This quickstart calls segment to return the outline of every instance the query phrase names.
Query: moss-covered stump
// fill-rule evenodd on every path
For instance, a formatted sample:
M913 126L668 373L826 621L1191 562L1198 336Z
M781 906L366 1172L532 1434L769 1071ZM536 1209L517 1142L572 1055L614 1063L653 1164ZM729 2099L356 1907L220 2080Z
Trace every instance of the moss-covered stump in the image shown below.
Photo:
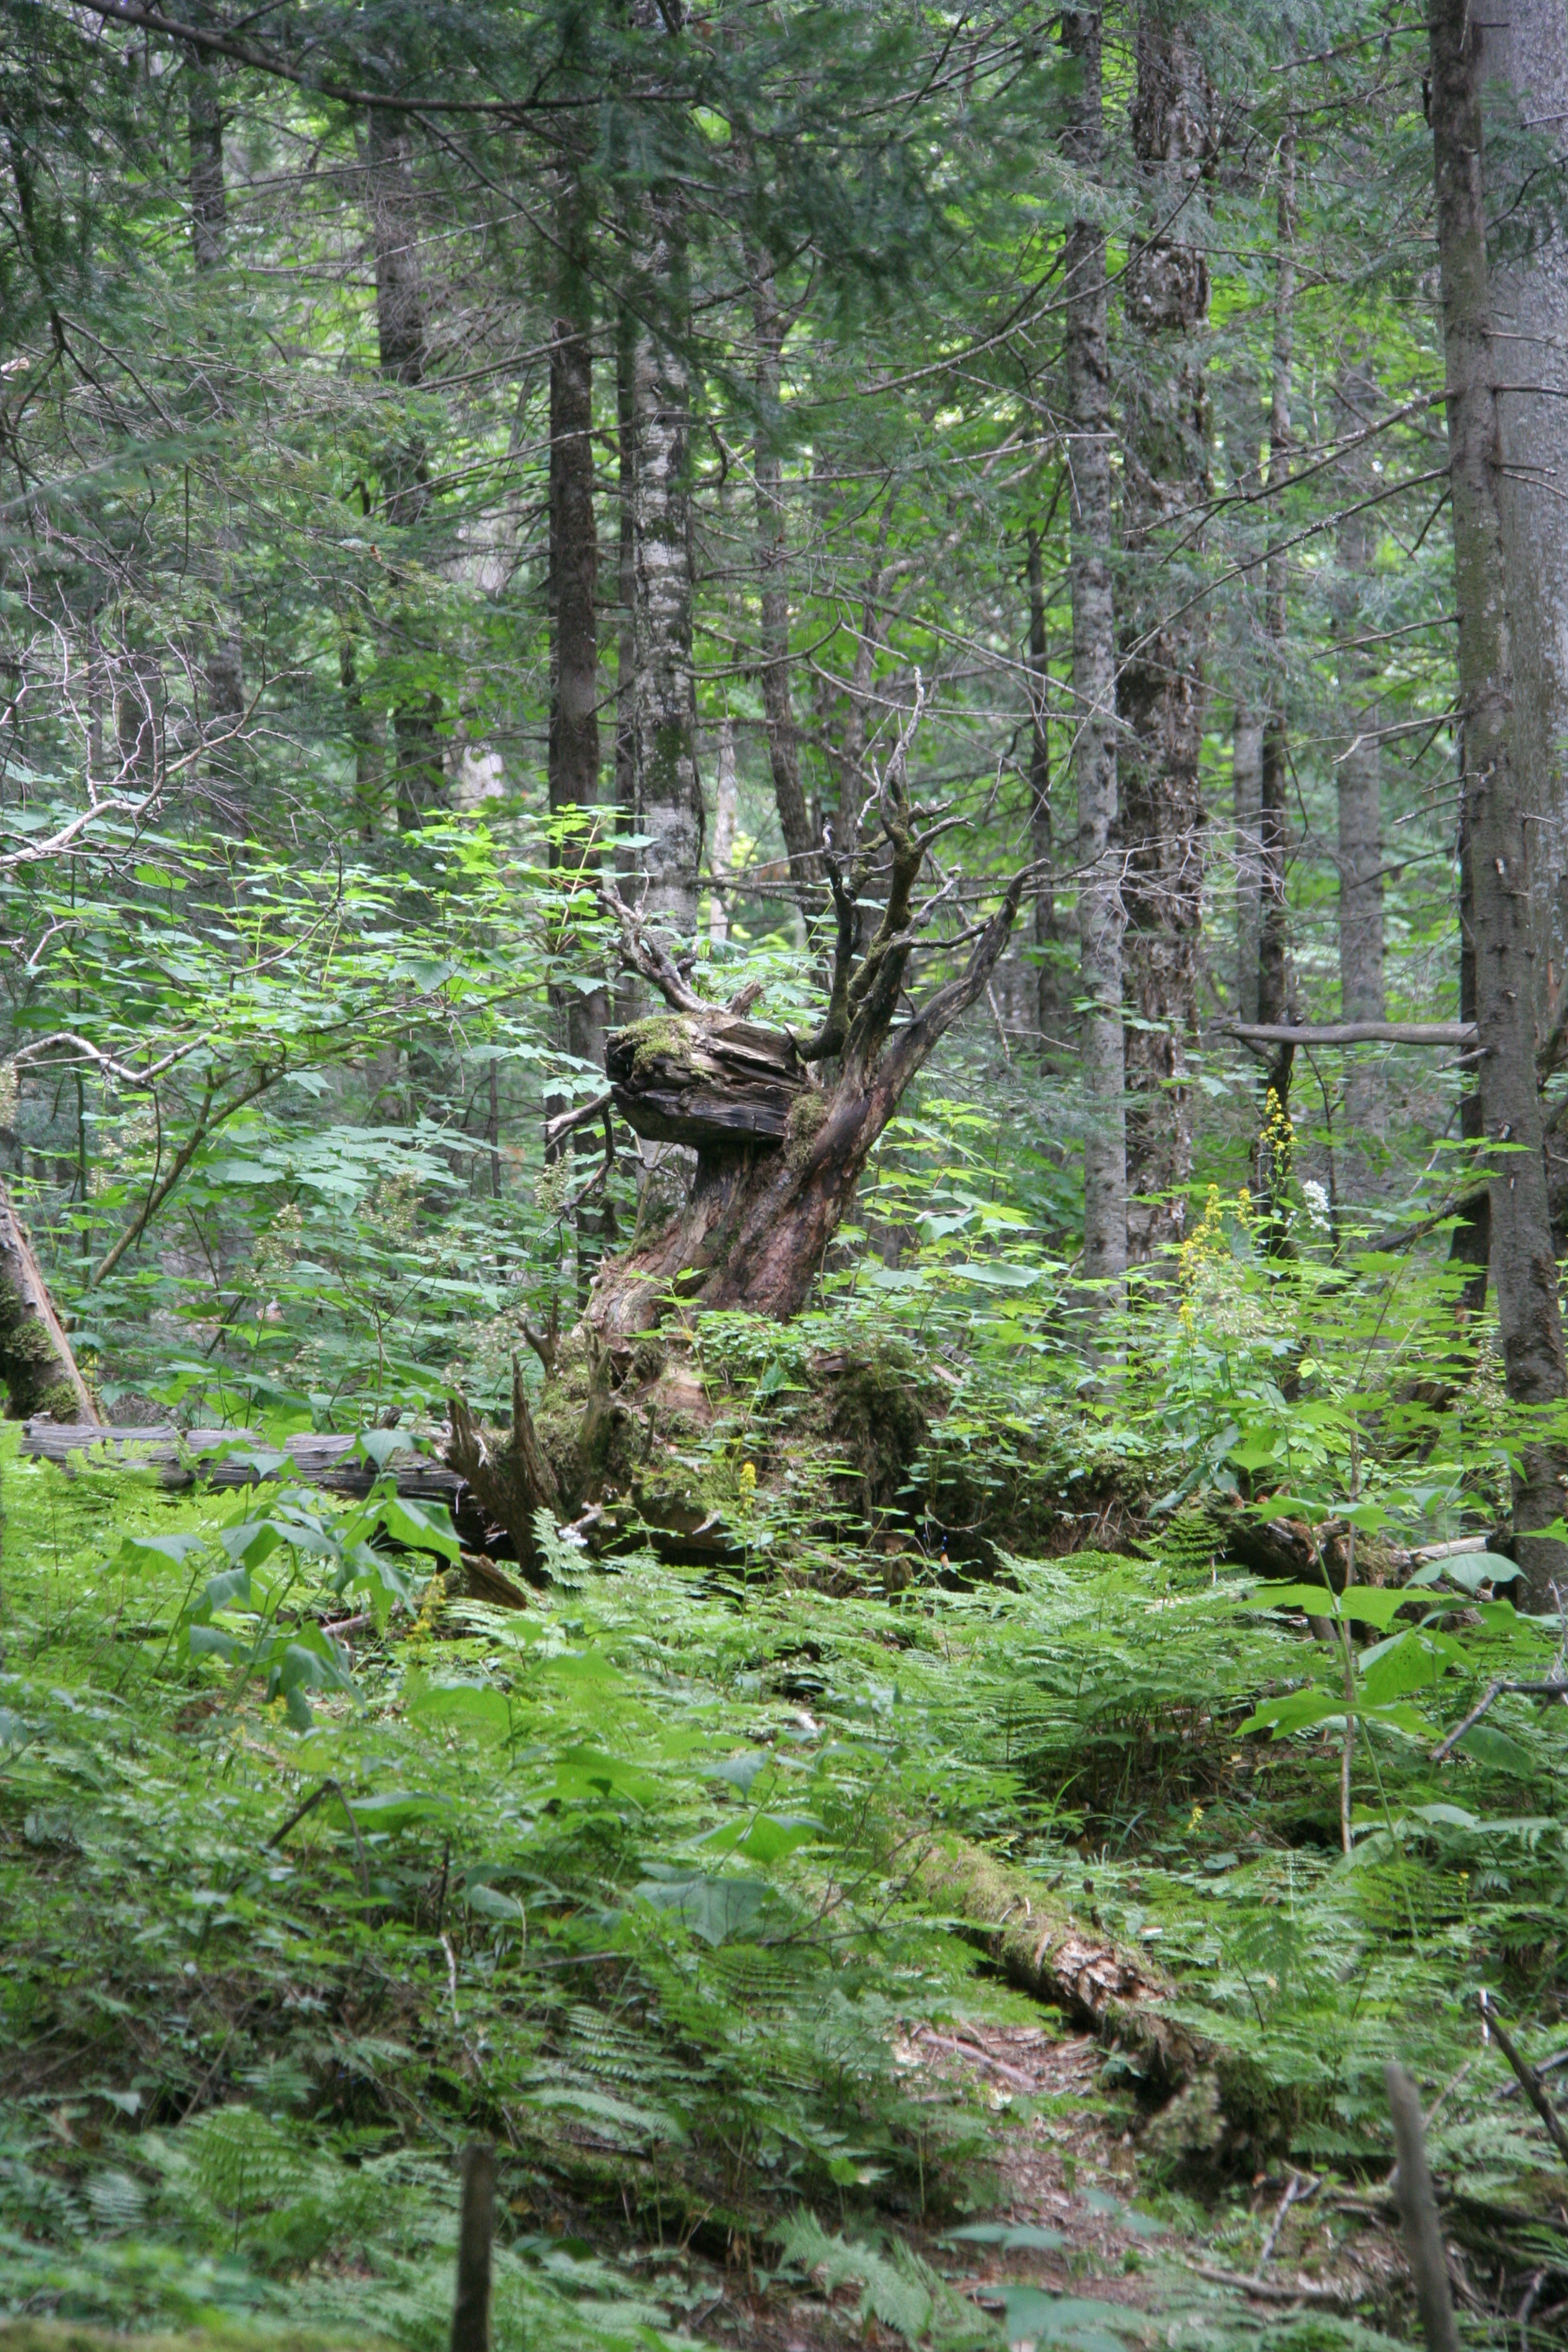
M851 1553L898 1554L991 1572L1008 1552L1033 1556L1119 1544L1141 1529L1147 1504L1139 1477L1083 1469L1068 1432L1054 1426L997 1428L972 1397L953 1415L956 1380L948 1367L903 1337L825 1349L761 1319L696 1316L689 1326L668 1323L628 1347L606 1347L587 1322L562 1343L545 1385L530 1399L532 1430L554 1488L558 1514L597 1554L649 1537L666 1559L716 1563L742 1558L762 1521ZM498 1436L489 1446L499 1461L509 1442Z

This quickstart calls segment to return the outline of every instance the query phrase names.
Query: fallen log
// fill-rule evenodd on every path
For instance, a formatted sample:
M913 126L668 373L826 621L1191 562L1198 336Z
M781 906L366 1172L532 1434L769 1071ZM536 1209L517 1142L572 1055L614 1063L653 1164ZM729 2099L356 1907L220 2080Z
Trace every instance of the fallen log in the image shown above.
M1015 1987L1055 2007L1135 2057L1153 2090L1167 2095L1180 2089L1216 2053L1168 2012L1176 1986L1146 1959L1075 1917L1068 1906L1054 1902L1039 1882L956 1838L938 1838L929 1844L915 1866L911 1890L952 1920L966 1939L977 1943Z
M379 1473L356 1449L357 1437L299 1433L273 1448L246 1429L176 1429L172 1425L108 1426L87 1422L63 1424L39 1416L24 1423L21 1449L24 1457L49 1461L63 1468L139 1468L156 1471L166 1489L184 1490L199 1481L219 1488L240 1488L273 1474L264 1466L270 1458L288 1476L352 1499L368 1495ZM466 1491L458 1474L406 1448L394 1455L388 1465L400 1495L448 1504L455 1516Z
M1017 1989L1060 2010L1127 2057L1140 2081L1145 2105L1165 2109L1152 2129L1180 2149L1207 2161L1251 2163L1281 2144L1292 2125L1278 2094L1252 2061L1188 2026L1175 2012L1179 1987L1150 1958L1080 1918L1038 1879L951 1835L937 1835L923 1844L909 1877L909 1891L987 1955Z

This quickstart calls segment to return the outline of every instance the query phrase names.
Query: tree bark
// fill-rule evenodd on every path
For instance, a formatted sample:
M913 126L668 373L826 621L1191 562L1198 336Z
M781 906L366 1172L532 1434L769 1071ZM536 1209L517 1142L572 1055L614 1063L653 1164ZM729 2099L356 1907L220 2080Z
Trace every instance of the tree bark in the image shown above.
M885 858L874 888L884 906L880 924L862 956L856 948L857 901L873 877L869 860L845 876L832 852L824 852L838 923L830 1003L819 1030L805 1040L748 1021L749 990L727 1008L699 997L685 978L658 924L643 918L606 885L629 958L663 997L669 1011L616 1033L606 1052L615 1107L641 1136L692 1147L697 1158L690 1197L663 1231L602 1273L587 1318L602 1343L621 1352L658 1317L674 1286L686 1304L791 1317L804 1305L874 1147L912 1078L949 1029L983 991L1004 947L1026 883L1026 870L1012 879L996 912L973 930L964 966L895 1029L917 939L913 895L929 842L908 796L906 769L912 722L888 762L878 815ZM830 1084L812 1081L811 1069L837 1070Z
M758 419L753 454L760 591L760 684L776 803L792 880L799 886L810 881L817 871L815 832L801 784L798 739L793 719L790 662L786 513L783 499L781 378L784 326L772 269L760 255L751 256L753 316L757 345L756 390Z
M1066 396L1070 428L1070 557L1073 639L1072 672L1078 820L1080 992L1087 1005L1081 1025L1081 1062L1086 1102L1084 1273L1090 1280L1117 1285L1127 1264L1127 1187L1123 1020L1123 920L1119 844L1116 632L1111 570L1113 530L1105 237L1098 221L1081 217L1070 225L1064 253ZM1097 9L1064 13L1061 41L1077 70L1063 142L1065 155L1087 182L1098 183L1102 166L1102 19Z
M670 938L689 945L695 939L705 815L696 762L696 715L693 656L694 586L690 474L690 302L685 192L661 158L644 196L631 387L635 427L632 707L637 773L639 831L648 838L640 855L647 911ZM653 41L668 37L683 11L670 0L668 16L638 0L634 18Z
M210 745L206 770L220 795L240 809L242 772L237 735L246 706L242 636L225 593L238 537L230 521L219 521L214 531L212 554L201 563L210 583L216 626L208 630L201 657L202 728ZM183 70L188 76L187 117L192 260L199 277L220 270L227 259L228 223L220 81L202 50L193 44L187 47Z
M417 242L419 223L411 137L402 118L383 107L370 107L368 125L368 192L374 252L379 368L384 380L410 391L419 388L425 374L427 331L423 276ZM442 707L439 693L410 681L393 702L394 789L400 828L416 829L447 796L437 727ZM386 519L400 531L413 531L424 521L430 503L428 451L416 427L394 439L384 457ZM401 657L411 669L417 666L419 624L406 602L394 618L393 630L408 649ZM401 566L393 568L394 583L402 585Z
M7 1187L0 1182L0 1378L8 1391L7 1416L17 1420L45 1413L60 1423L84 1421L102 1426L102 1415L75 1361L25 1230L15 1212Z
M1291 124L1280 143L1276 263L1271 373L1268 485L1278 537L1269 549L1266 569L1265 620L1268 649L1268 706L1263 724L1259 785L1260 916L1257 1015L1260 1024L1282 1025L1292 1011L1288 952L1288 861L1287 570L1282 494L1290 474L1294 327L1296 134ZM1254 1187L1264 1209L1265 1230L1283 1249L1283 1196L1291 1167L1292 1142L1288 1113L1295 1048L1282 1043L1265 1075L1263 1116L1253 1155Z
M1496 370L1504 382L1540 388L1499 393L1500 424L1508 460L1497 484L1505 571L1509 580L1514 682L1515 783L1529 834L1533 1001L1538 1042L1552 1034L1568 1004L1568 372L1563 354L1564 321L1568 319L1568 241L1556 195L1546 193L1544 218L1526 218L1528 236L1490 264L1491 305L1498 330ZM1550 192L1557 185L1568 149L1568 12L1561 0L1511 0L1509 8L1479 12L1479 85L1501 84L1553 153L1555 171L1542 172L1532 157L1537 184ZM1507 222L1516 211L1520 190L1489 187L1490 210Z
M548 602L550 628L550 697L547 789L553 817L597 807L600 748L598 715L597 526L594 494L592 308L587 270L587 224L580 178L567 164L557 204L558 299L549 360ZM608 989L567 986L562 992L566 1049L579 1062L599 1067L610 1016ZM599 860L585 829L552 843L551 859L563 877L561 948L569 942L575 902L592 890L588 869ZM584 1296L604 1247L604 1209L582 1203L575 1217L580 1292Z
M1260 826L1263 723L1256 713L1239 703L1233 712L1232 740L1233 852L1235 863L1236 922L1236 996L1240 1020L1250 1023L1258 1019L1261 948L1262 861Z
M1492 357L1492 314L1486 244L1479 41L1467 0L1433 0L1429 14L1430 106L1442 285L1462 726L1462 790L1472 906L1480 1103L1490 1160L1491 1273L1495 1291L1508 1395L1523 1408L1549 1407L1568 1394L1568 1376L1549 1217L1535 1059L1529 844L1515 765L1511 630L1498 490L1504 454ZM1562 1514L1568 1461L1560 1447L1527 1438L1517 1455L1513 1499L1519 1560L1534 1608L1548 1607L1552 1579L1564 1579L1568 1550L1535 1534Z
M715 776L715 819L710 858L710 939L718 943L728 939L728 896L737 822L737 776L733 720L727 716L721 724Z
M1342 1014L1346 1021L1381 1021L1386 1013L1380 786L1380 705L1377 691L1378 662L1369 648L1358 643L1374 626L1369 590L1376 550L1377 524L1368 510L1355 511L1375 480L1365 460L1355 455L1340 469L1348 508L1338 531L1334 627L1346 643L1339 662L1339 685L1348 737L1335 762L1338 832L1338 938ZM1366 1145L1380 1138L1385 1118L1382 1065L1377 1058L1357 1055L1348 1069L1345 1101L1349 1156L1364 1176L1369 1171ZM1378 413L1378 384L1365 368L1349 368L1341 379L1338 397L1341 429L1351 435L1364 429Z
M1213 96L1193 35L1144 11L1136 28L1137 84L1132 132L1152 234L1133 241L1124 285L1129 319L1141 337L1123 435L1123 531L1133 594L1120 620L1130 647L1119 682L1120 826L1125 854L1125 987L1135 1021L1125 1033L1129 1257L1142 1261L1166 1254L1182 1237L1192 1158L1192 1105L1186 1080L1187 1043L1195 1037L1203 878L1200 784L1208 607L1199 589L1196 521L1209 498L1210 421L1200 337L1208 318L1208 270L1203 252L1160 227L1200 176L1209 144Z
M1034 889L1034 943L1036 954L1036 1014L1042 1056L1049 1060L1058 1027L1064 1017L1054 878L1054 841L1049 732L1050 672L1045 604L1041 532L1032 526L1026 537L1029 610L1030 743L1029 779L1031 853L1037 870Z

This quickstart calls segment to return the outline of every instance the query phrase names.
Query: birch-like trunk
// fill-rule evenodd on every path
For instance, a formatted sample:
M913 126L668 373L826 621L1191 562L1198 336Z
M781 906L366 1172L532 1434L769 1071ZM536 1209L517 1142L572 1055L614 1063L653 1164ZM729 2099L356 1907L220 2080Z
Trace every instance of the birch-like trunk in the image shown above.
M1568 1012L1568 240L1552 190L1563 169L1559 159L1552 173L1534 168L1536 186L1548 191L1526 252L1507 251L1490 269L1492 309L1499 334L1496 367L1502 383L1528 387L1500 397L1507 462L1497 484L1505 567L1510 581L1514 687L1515 778L1529 829L1533 998L1538 1042L1552 1036ZM1511 91L1519 113L1558 159L1568 157L1568 10L1563 0L1510 0L1510 7L1479 12L1479 84L1499 83ZM1493 214L1511 212L1518 190L1491 190Z
M1468 0L1431 0L1429 90L1442 285L1459 653L1459 681L1481 1109L1490 1156L1491 1263L1509 1397L1521 1407L1548 1408L1568 1394L1568 1380L1544 1170L1533 1013L1529 830L1515 761L1511 627L1499 495L1504 451L1494 367L1483 178L1480 43ZM1514 1458L1514 1524L1530 1602L1538 1611L1551 1606L1551 1580L1564 1578L1568 1551L1536 1533L1562 1514L1568 1457L1560 1446L1527 1438Z
M1125 853L1125 990L1136 1020L1125 1034L1129 1256L1141 1261L1164 1255L1182 1238L1192 1162L1192 1100L1186 1081L1188 1043L1195 1038L1203 874L1200 781L1209 608L1200 593L1198 524L1210 490L1210 419L1200 339L1207 322L1209 279L1204 252L1165 225L1176 212L1191 229L1194 189L1209 141L1213 95L1192 34L1143 12L1136 28L1137 87L1132 126L1150 235L1133 242L1124 286L1127 315L1138 336L1123 435L1122 513L1132 593L1120 619L1129 648L1119 683L1120 827Z
M753 316L757 345L756 389L758 420L753 451L760 596L760 635L761 693L776 804L792 879L798 887L809 881L817 869L815 834L800 779L799 745L793 717L790 662L787 529L783 496L781 383L784 325L772 270L761 256L751 256Z
M1081 1024L1081 1064L1086 1104L1084 1271L1090 1280L1117 1282L1128 1262L1123 1017L1123 920L1118 821L1117 646L1111 564L1113 531L1105 236L1098 220L1080 217L1070 225L1064 252L1066 401L1069 421L1070 559L1073 643L1072 674L1078 822L1080 992L1087 1006ZM1064 13L1061 41L1076 68L1063 145L1069 160L1088 183L1099 182L1102 167L1102 18L1097 10Z
M659 183L647 191L631 389L634 416L632 719L637 774L639 831L647 838L639 855L648 910L670 938L689 945L695 938L705 817L696 763L693 620L694 583L690 482L690 368L684 347L690 325L683 193L673 184Z

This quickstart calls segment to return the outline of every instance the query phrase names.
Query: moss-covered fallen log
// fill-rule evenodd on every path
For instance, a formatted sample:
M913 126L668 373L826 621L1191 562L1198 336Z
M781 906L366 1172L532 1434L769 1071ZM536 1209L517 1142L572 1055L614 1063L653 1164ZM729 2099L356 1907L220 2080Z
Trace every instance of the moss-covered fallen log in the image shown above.
M1062 2011L1127 2058L1150 2105L1174 2104L1175 2129L1163 2133L1177 2153L1230 2162L1255 2157L1277 2144L1289 2120L1252 2061L1192 2028L1175 2012L1180 1989L1150 1958L1080 1919L1037 1880L955 1836L938 1833L923 1843L912 1871L909 1891L989 1958L1016 1989Z

